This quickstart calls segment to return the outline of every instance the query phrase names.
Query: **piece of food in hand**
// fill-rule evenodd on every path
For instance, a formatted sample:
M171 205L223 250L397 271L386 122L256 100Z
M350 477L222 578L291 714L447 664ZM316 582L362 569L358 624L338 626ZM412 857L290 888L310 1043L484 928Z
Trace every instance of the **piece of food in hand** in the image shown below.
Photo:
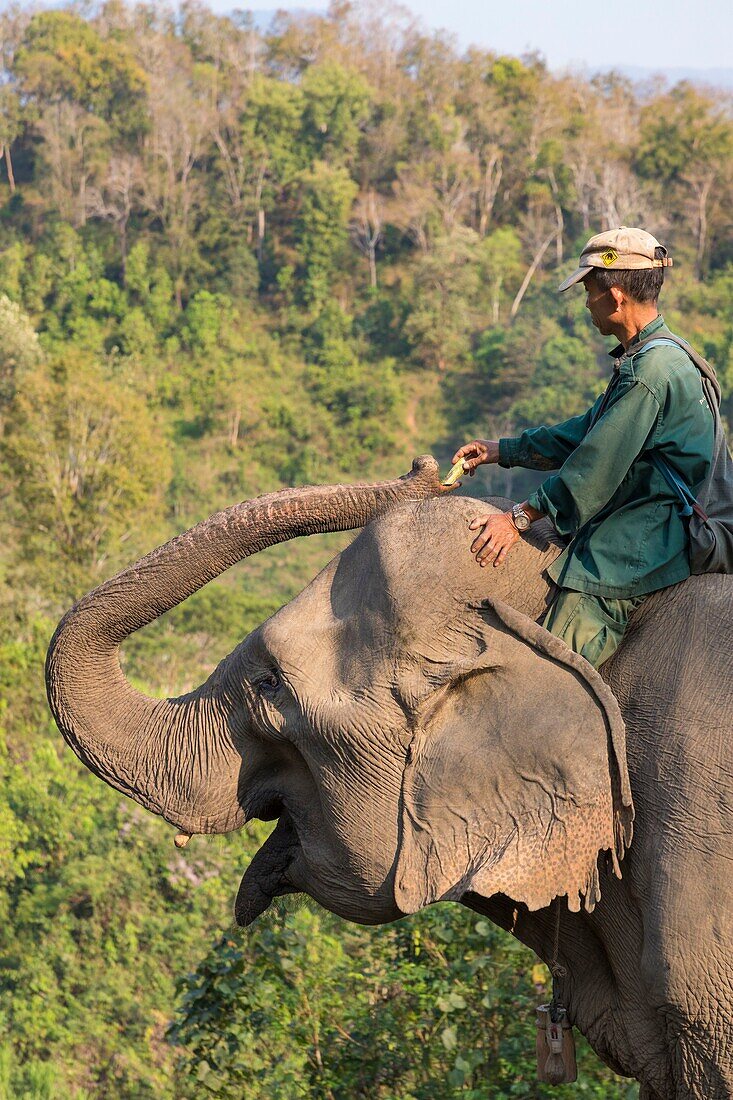
M449 473L442 483L445 486L449 486L454 484L458 478L467 472L464 459L461 459L453 465Z

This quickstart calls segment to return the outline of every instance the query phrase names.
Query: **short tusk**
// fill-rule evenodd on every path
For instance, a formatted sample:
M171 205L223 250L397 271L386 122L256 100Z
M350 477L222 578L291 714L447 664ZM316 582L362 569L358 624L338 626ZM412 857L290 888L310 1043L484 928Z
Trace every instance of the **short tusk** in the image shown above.
M180 849L185 848L189 842L193 834L188 833L184 832L180 832L175 836L174 841L175 846Z

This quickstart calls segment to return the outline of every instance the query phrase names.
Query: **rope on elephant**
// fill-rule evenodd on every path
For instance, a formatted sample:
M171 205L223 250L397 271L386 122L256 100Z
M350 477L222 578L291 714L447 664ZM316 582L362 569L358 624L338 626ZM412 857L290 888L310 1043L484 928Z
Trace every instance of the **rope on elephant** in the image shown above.
M553 1010L559 1002L559 981L567 975L567 969L558 962L561 915L561 900L558 895L555 899L555 922L552 955L548 964L553 982L553 989L552 1004Z
M555 899L555 916L552 955L548 964L552 977L553 994L550 1004L537 1007L537 1023L538 1033L537 1042L538 1080L553 1085L572 1082L577 1079L577 1067L572 1029L567 1018L567 1009L559 1002L559 982L568 972L558 961L561 914L561 899L558 895Z

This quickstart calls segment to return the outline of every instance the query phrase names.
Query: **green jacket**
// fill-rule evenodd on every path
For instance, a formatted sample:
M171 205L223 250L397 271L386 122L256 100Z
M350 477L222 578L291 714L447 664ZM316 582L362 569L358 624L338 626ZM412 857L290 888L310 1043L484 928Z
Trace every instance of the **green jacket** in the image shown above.
M549 570L551 578L563 588L617 598L642 595L678 582L690 575L687 532L677 497L648 458L649 450L658 449L695 493L705 478L712 460L715 421L703 393L699 372L683 350L667 346L649 349L634 363L633 344L653 333L661 337L670 333L660 315L633 340L626 354L621 346L611 353L617 360L601 416L601 396L586 413L552 427L542 426L499 441L499 464L543 470L557 469L528 500L531 505L550 517L558 533L571 541Z

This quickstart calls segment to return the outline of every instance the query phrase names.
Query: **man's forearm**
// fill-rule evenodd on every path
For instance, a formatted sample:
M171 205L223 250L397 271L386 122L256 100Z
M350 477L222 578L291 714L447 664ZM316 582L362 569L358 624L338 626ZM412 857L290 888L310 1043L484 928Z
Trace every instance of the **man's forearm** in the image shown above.
M528 429L516 437L506 437L499 440L499 465L508 468L516 466L539 470L559 469L582 440L594 421L602 399L602 395L597 398L593 406L584 413L555 425L541 425L536 428Z

